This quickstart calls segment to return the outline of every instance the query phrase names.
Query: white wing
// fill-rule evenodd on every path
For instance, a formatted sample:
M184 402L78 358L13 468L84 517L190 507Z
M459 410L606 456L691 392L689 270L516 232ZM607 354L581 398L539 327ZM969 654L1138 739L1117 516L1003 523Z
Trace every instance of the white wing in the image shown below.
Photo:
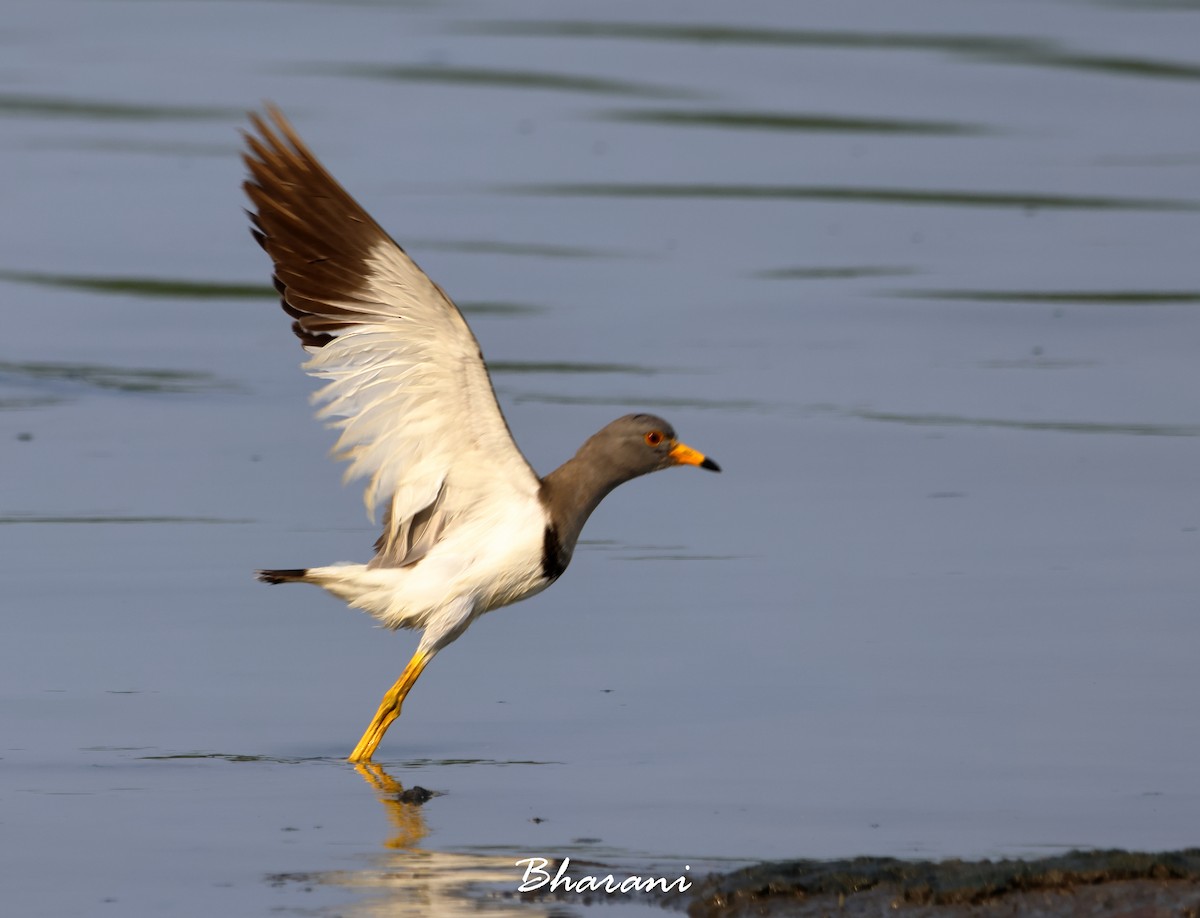
M295 332L311 356L303 368L326 383L313 398L322 406L317 415L341 430L334 455L349 462L346 479L368 477L364 498L371 515L382 502L386 510L375 565L412 564L464 516L494 513L514 500L536 500L540 481L514 442L499 407L477 342L457 307L316 160L277 108L267 109L273 126L251 114L258 137L245 136L250 150L244 158L251 175L244 187L254 206L255 236L273 260L275 282Z

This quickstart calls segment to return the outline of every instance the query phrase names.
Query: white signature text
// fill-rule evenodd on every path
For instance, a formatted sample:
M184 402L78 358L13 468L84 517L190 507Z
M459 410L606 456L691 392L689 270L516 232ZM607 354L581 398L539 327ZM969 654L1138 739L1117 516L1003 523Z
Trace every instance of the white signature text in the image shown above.
M652 891L657 890L665 892L690 890L692 884L682 875L672 880L662 877L632 875L620 880L611 873L602 877L588 876L573 878L565 876L570 864L570 857L564 857L553 877L546 869L550 861L541 857L530 857L516 861L516 866L526 868L517 892L530 892L548 887L548 892L556 892L561 889L568 892L602 892L609 894ZM690 869L690 865L685 865L685 870Z

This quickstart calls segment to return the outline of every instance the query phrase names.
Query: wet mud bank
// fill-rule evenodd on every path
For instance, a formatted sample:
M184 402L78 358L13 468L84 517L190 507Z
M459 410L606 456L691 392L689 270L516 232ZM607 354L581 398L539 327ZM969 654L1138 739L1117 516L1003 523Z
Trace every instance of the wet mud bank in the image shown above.
M691 918L731 918L743 916L859 916L889 914L904 916L1091 916L1136 915L1140 918L1200 916L1200 847L1172 852L1078 851L1039 860L919 861L864 857L847 860L768 862L725 874L708 876L693 887L686 909Z

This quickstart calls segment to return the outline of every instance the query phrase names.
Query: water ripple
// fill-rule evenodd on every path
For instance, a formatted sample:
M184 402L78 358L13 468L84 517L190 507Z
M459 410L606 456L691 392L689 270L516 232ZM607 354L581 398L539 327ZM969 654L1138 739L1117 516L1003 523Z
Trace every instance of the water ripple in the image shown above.
M886 295L904 298L934 300L957 300L973 302L1041 303L1051 305L1082 304L1130 306L1200 303L1200 290L1088 290L1078 291L998 290L976 289L915 289L891 291Z
M981 125L955 122L875 117L859 117L831 114L756 112L728 110L641 109L619 109L600 113L594 117L604 120L665 126L703 127L742 130L837 133L903 134L928 135L978 135L996 132Z
M483 35L630 40L683 43L919 51L944 53L988 63L1010 63L1016 65L1061 68L1102 73L1114 76L1182 80L1200 80L1200 64L1144 57L1090 53L1072 50L1051 39L973 34L757 28L723 25L684 25L614 22L544 21L484 21L459 25L456 30Z
M13 514L0 515L0 525L51 524L69 525L148 524L246 524L256 522L252 519L193 516L111 515L42 515L17 513Z
M850 411L852 416L865 420L920 426L996 428L1090 434L1110 434L1165 437L1200 437L1200 425L1074 421L1062 420L1039 420L975 417L945 414L898 413L866 410Z
M279 293L269 284L235 283L148 277L122 276L95 276L0 270L0 281L82 290L103 294L126 295L159 299L165 298L238 300L243 299L278 299Z
M210 120L240 120L244 115L243 110L208 106L143 104L74 98L9 94L0 94L0 115L23 116L39 118L73 118L127 121Z
M1042 209L1177 211L1200 211L1200 201L1181 199L1142 198L1021 192L988 192L853 186L753 185L677 183L649 183L555 183L496 186L494 190L499 193L569 197L603 197L766 200L822 200L918 206L940 206Z
M37 383L72 383L92 388L130 393L191 393L211 391L228 391L237 387L207 372L152 368L121 367L108 365L59 362L22 362L0 361L0 378L7 376Z
M666 98L696 98L699 94L690 91L623 80L553 72L439 65L430 66L381 64L348 62L329 64L312 64L290 69L305 73L405 82L456 85L487 89L520 89L608 95Z

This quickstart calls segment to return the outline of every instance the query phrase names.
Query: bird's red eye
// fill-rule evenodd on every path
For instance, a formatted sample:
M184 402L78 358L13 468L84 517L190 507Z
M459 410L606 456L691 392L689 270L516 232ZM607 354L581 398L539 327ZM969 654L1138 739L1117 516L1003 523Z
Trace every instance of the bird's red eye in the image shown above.
M657 430L653 430L646 433L644 439L647 444L652 447L658 446L663 441L663 434Z

